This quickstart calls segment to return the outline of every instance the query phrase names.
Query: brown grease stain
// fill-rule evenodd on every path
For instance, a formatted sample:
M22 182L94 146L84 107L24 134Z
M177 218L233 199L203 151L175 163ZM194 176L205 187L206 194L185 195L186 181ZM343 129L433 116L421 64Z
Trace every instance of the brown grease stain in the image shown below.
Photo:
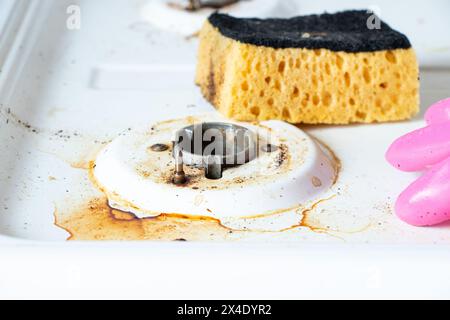
M294 206L294 207L282 209L275 210L267 212L263 214L261 214L246 216L241 217L241 219L254 219L265 218L278 215L292 211L297 211L301 209L303 207L299 206Z
M138 218L132 213L118 210L109 206L106 190L100 186L94 177L93 172L95 165L93 154L97 154L101 150L98 149L83 161L69 163L73 168L87 170L89 179L97 189L102 192L104 196L91 199L85 203L77 206L73 206L68 210L55 209L54 216L54 224L69 233L68 241L81 240L90 241L94 240L105 241L111 240L118 241L139 241L143 240L162 241L230 241L242 239L246 234L267 233L278 233L302 228L306 228L315 233L328 234L329 230L319 224L316 217L312 218L312 214L320 204L335 197L336 195L318 201L308 208L302 211L302 218L299 223L283 230L277 231L234 230L221 224L220 220L214 218L202 216L194 216L164 213L156 217L144 218ZM328 150L334 159L336 173L334 185L337 181L341 165L340 160L327 145L321 142L324 147ZM249 218L261 218L294 210L296 208L289 208L258 216L246 217ZM290 158L286 158L287 150L284 150L281 160L281 164ZM169 125L172 121L166 121ZM130 208L131 204L126 204Z
M310 207L302 211L302 220L297 224L277 232L277 231L234 230L221 224L220 220L209 217L165 213L155 217L141 219L129 212L118 210L109 206L106 190L98 184L92 173L95 166L95 161L82 161L77 165L72 163L72 167L79 169L87 169L89 178L95 187L106 196L92 199L86 203L78 206L74 206L68 211L63 212L56 208L54 213L55 225L67 231L70 235L67 240L96 241L141 241L145 240L156 241L229 241L238 240L249 234L278 233L302 228L306 228L315 233L328 234L329 230L318 223L317 217L311 218L312 214L320 204L335 197L334 195L326 199L319 200ZM246 217L249 218L261 218L294 210L296 208L289 208L258 216ZM127 203L128 208L131 208L131 204Z
M307 228L314 232L321 233L328 233L326 232L330 231L323 227L319 224L314 224L315 220L311 219L311 215L319 205L336 197L336 195L333 195L328 198L324 199L322 199L316 202L309 208L302 211L302 215L303 217L299 224L295 225L292 226L285 229L281 230L281 232L287 231L303 227Z
M320 204L332 199L335 195L329 198L320 200L315 203L309 208L302 211L303 217L299 223L279 231L234 230L221 224L220 220L211 217L176 214L162 214L156 217L144 218L138 218L132 213L119 210L109 206L106 196L95 198L77 207L72 207L69 212L64 212L56 208L54 214L54 224L69 233L68 241L234 241L239 240L250 234L258 234L279 233L304 228L316 233L325 234L335 237L337 236L329 233L331 231L317 223L317 216L311 219L311 215ZM278 214L292 210L292 208L271 213ZM260 217L267 217L267 214Z
M56 208L54 214L54 224L71 234L66 240L105 241L109 240L120 241L141 241L145 240L162 241L228 241L238 238L240 234L247 231L237 231L222 225L220 220L211 217L164 213L155 217L139 218L132 213L112 208L108 203L108 197L106 191L96 180L93 173L96 165L94 160L82 162L82 166L76 167L72 164L73 168L87 169L90 181L105 196L91 199L87 203L71 207L68 212L61 212ZM127 203L121 202L130 209L140 210Z
M157 217L140 219L131 213L126 212L114 209L109 206L106 198L96 198L77 208L72 208L73 212L66 214L60 213L57 208L54 213L55 219L55 225L67 231L70 235L67 240L113 240L117 241L136 240L171 241L220 241L236 239L238 235L245 231L235 231L221 225L219 220L207 217L193 217L175 214L163 214Z

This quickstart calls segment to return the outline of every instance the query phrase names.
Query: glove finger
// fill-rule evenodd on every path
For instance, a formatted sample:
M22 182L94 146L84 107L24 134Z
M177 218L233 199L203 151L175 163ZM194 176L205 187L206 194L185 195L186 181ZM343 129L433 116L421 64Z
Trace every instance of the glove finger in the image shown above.
M409 224L416 226L429 226L439 224L450 219L450 157L432 168L408 187L399 197L395 207L397 216L402 220Z
M386 158L389 163L400 170L405 171L421 171L444 160L450 156L450 121L443 123L432 125L414 131L403 136L398 139L391 145L386 154Z
M436 103L431 106L430 106L425 115L425 119L428 125L429 124L437 124L442 123L448 121L450 121L450 98L447 98Z

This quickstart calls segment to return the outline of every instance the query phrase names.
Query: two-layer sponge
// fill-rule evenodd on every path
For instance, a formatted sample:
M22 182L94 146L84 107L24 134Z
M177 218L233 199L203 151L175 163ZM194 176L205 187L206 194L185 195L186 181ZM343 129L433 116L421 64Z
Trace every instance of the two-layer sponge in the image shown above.
M345 124L359 122L377 122L409 119L419 111L419 72L416 56L407 37L392 29L385 22L380 23L380 29L369 28L368 21L372 16L364 11L347 11L339 13L306 16L287 19L241 19L218 13L211 15L201 31L196 81L205 97L225 116L244 121L279 119L295 123Z

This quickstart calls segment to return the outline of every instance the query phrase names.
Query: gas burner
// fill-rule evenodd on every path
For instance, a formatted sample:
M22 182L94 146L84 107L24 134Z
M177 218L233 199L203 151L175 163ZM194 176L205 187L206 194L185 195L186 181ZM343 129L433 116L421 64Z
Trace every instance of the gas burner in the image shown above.
M93 178L108 197L111 206L121 210L132 212L141 218L155 216L165 213L172 213L195 216L206 216L219 219L225 219L266 215L281 210L311 203L318 200L329 190L336 178L337 166L331 153L316 141L296 127L281 121L267 121L256 124L241 123L225 120L216 115L206 115L162 122L143 128L132 130L112 141L97 157L93 171Z
M204 168L205 172L205 177L209 179L218 179L222 178L223 170L227 168L245 164L254 159L256 155L257 138L253 132L247 128L232 123L216 122L207 122L188 126L177 131L174 141L174 157L181 157L176 162L194 166Z

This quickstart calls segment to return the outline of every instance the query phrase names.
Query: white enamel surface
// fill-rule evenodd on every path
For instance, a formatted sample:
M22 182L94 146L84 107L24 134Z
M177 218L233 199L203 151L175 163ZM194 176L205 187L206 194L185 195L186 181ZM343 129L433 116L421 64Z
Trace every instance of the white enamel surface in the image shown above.
M149 129L153 124L125 133L104 148L95 161L94 178L109 195L114 195L110 200L111 205L120 209L133 212L141 217L156 216L162 213L173 213L212 217L220 219L225 218L266 215L275 211L313 203L318 200L331 186L336 177L336 169L331 156L325 154L316 142L296 127L280 121L263 121L259 127L237 122L266 140L262 142L284 147L288 150L284 156L281 148L271 153L260 152L260 156L246 164L225 170L220 180L209 180L202 177L195 190L189 186L179 186L167 182L166 176L158 180L152 177L160 176L162 171L171 174L174 167L174 161L170 151L158 153L149 151L150 146L157 143L165 143L169 144L175 132L188 124L184 119L166 125L160 133L150 134ZM205 116L195 120L198 122L228 121L215 116ZM288 158L279 166L276 161L281 157ZM149 172L150 177L141 175L140 170ZM237 179L243 183L235 182Z
M449 225L432 228L415 228L398 221L392 213L392 204L397 194L418 176L396 171L384 161L384 152L396 137L424 125L421 115L411 121L387 124L352 126L301 126L305 132L329 145L341 160L343 167L338 183L330 190L334 198L319 205L316 209L324 223L340 232L317 233L305 228L274 234L265 234L245 242L231 243L66 243L67 232L53 225L55 205L75 196L85 199L98 193L86 176L85 171L70 165L98 146L93 140L109 141L128 129L159 121L215 111L202 98L192 82L197 41L161 31L142 21L140 9L147 1L79 0L83 17L81 30L71 31L65 29L67 6L74 1L16 1L25 8L32 4L30 11L15 10L16 17L8 18L8 29L1 22L0 130L0 298L32 297L37 298L213 298L450 298L450 279ZM432 102L450 96L450 74L441 60L421 47L422 61L432 62L434 69L423 68L421 75L422 113ZM409 34L410 17L425 15L431 26L449 22L439 18L449 1L411 2L395 1L394 6L408 6L409 15L405 17L398 11L389 11L388 1L378 1L393 25L401 25ZM340 6L334 1L307 1L299 3L315 12ZM447 46L438 34L413 32L414 39L426 38L436 47ZM16 123L8 113L8 107L13 115L39 128L39 135ZM11 0L2 0L0 4L0 17L8 16L3 9ZM61 130L72 135L70 139L54 136ZM135 270L125 276L116 270ZM351 5L355 2L344 1L342 7ZM298 215L289 219L298 221Z

